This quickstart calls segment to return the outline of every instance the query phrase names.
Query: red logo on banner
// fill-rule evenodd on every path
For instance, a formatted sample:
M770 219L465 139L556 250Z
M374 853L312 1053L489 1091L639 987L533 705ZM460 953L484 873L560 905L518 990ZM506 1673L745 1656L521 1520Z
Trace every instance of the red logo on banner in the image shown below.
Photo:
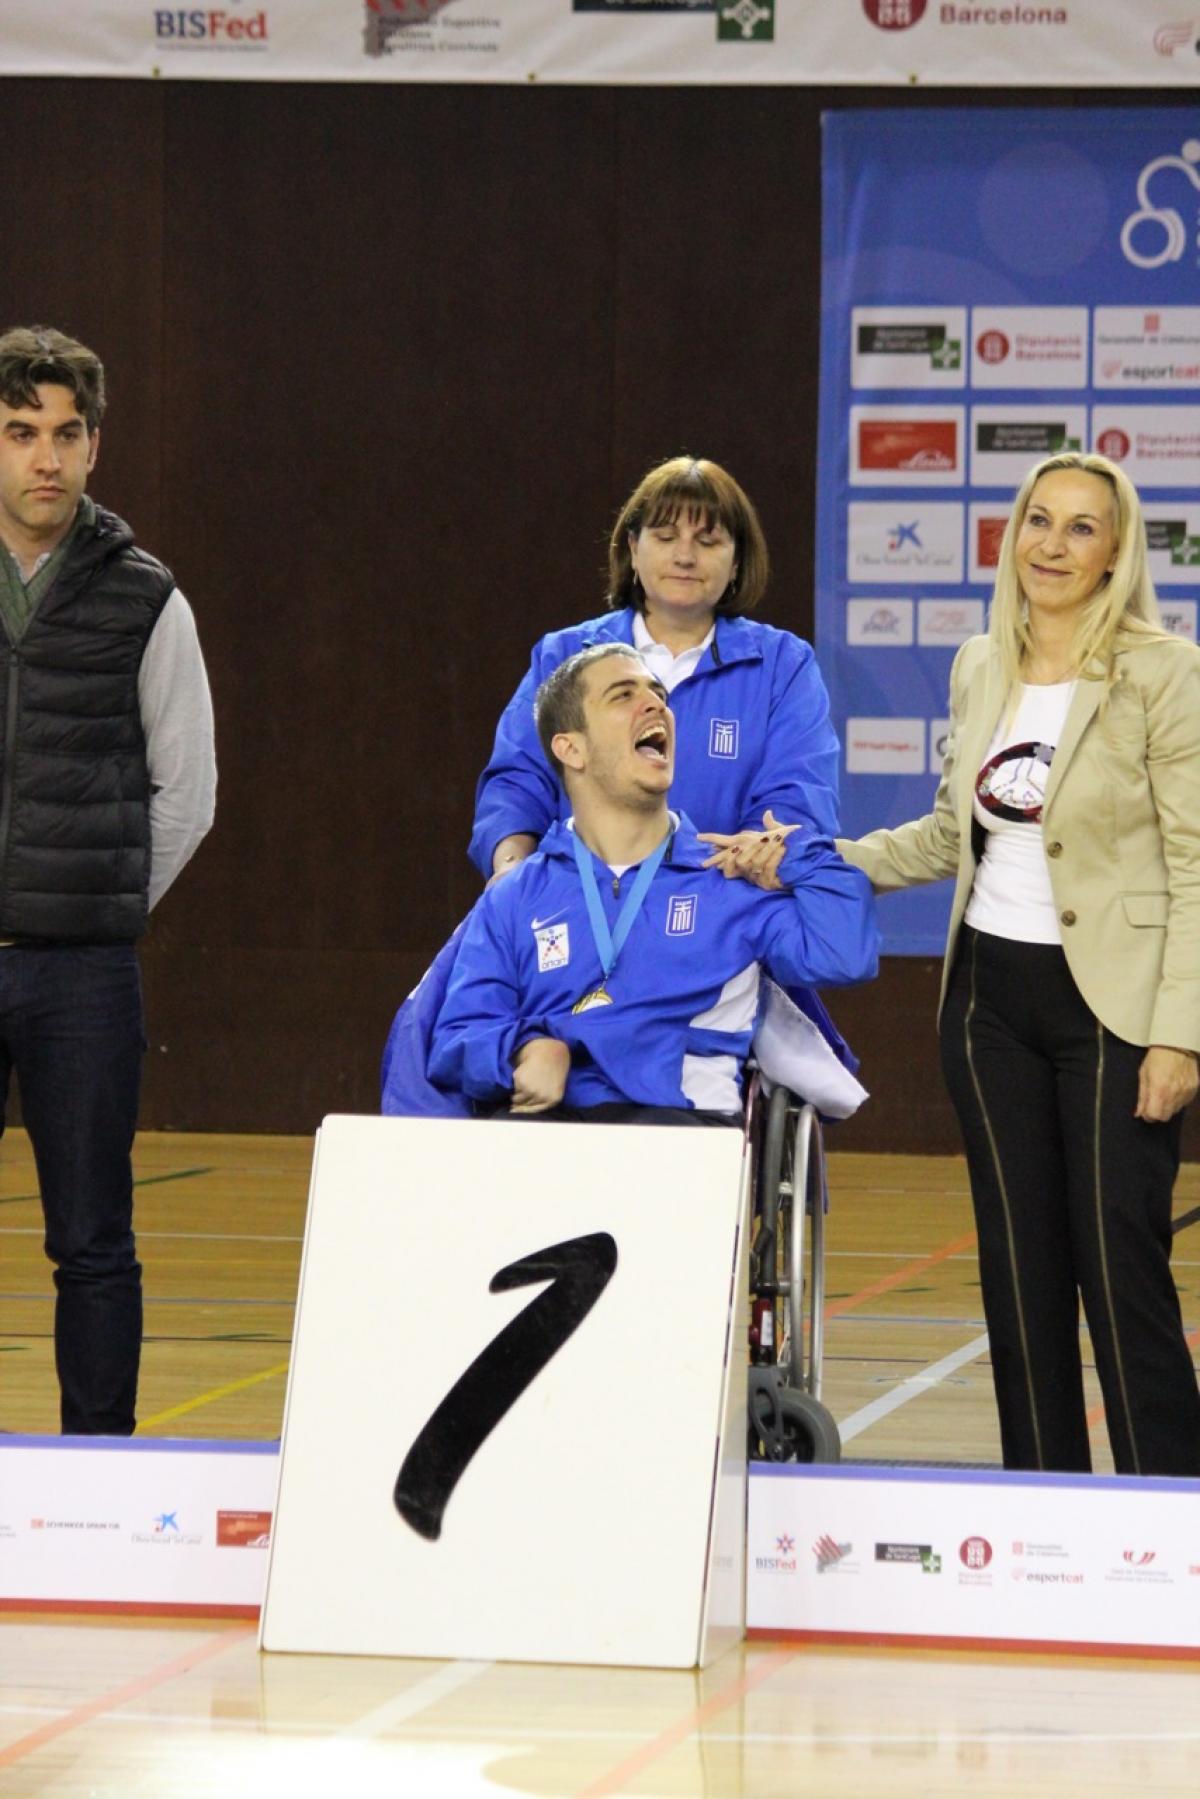
M860 420L859 425L859 467L864 470L951 471L957 466L958 433L954 419L912 420L895 419L891 420Z
M997 567L1000 547L1007 521L1003 518L979 517L976 522L977 530L977 562L982 567Z
M1004 333L997 329L991 329L981 334L976 347L981 360L986 364L995 365L1001 363L1007 358L1011 347L1008 339Z
M883 30L903 30L915 25L922 17L926 9L927 0L863 0L863 10L873 24Z
M1103 455L1116 462L1121 462L1129 452L1131 445L1129 437L1123 430L1114 427L1103 432L1097 442L1096 448Z
M990 1543L981 1537L969 1537L960 1545L959 1556L964 1566L974 1571L980 1571L986 1568L991 1561L993 1553Z
M265 1547L269 1546L272 1516L269 1511L245 1510L217 1510L216 1546L241 1547Z

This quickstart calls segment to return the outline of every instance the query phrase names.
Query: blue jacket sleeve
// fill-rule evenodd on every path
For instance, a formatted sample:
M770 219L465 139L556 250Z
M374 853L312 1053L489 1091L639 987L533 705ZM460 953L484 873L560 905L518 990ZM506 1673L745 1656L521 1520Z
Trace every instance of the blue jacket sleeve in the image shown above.
M539 841L558 815L560 799L558 783L543 754L534 723L533 704L538 686L553 663L546 664L545 639L535 647L529 669L500 718L490 759L477 783L474 824L468 853L485 878L491 877L494 847L505 837L516 832L529 832Z
M522 1018L519 1013L519 967L514 948L506 889L520 879L517 873L484 894L466 924L444 1001L432 1030L428 1070L434 1084L482 1100L501 1099L513 1090L513 1056L531 1038L552 1034L541 1019Z
M784 986L847 985L872 979L878 972L879 936L872 888L865 875L846 864L828 840L797 832L791 835L779 873L780 880L791 889L790 896L763 907L763 939L758 953L769 973Z
M771 808L782 823L802 823L820 835L832 837L838 833L840 748L831 720L828 695L811 645L789 633L781 632L771 683L766 741L769 750L748 791L742 829L761 830L764 810Z

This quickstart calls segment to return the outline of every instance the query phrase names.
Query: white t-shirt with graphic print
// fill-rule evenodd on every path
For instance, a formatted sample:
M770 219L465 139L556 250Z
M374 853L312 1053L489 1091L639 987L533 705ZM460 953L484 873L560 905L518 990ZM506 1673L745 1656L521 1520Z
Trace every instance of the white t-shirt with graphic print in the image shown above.
M964 919L973 929L1017 941L1058 945L1062 938L1043 845L1042 810L1053 754L1061 736L1075 686L1074 680L1050 685L1022 684L1020 701L1012 718L998 727L976 779L972 813L986 833L986 849L977 871Z

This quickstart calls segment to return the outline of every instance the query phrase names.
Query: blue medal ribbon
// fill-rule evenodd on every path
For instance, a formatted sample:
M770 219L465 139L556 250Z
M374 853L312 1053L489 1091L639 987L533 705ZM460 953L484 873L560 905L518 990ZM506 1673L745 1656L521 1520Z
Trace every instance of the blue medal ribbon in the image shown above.
M664 857L673 834L673 826L655 850L643 861L618 914L615 929L610 931L597 883L593 856L576 831L572 832L573 847L593 936L602 969L599 992L603 992L621 950L642 907L651 883Z

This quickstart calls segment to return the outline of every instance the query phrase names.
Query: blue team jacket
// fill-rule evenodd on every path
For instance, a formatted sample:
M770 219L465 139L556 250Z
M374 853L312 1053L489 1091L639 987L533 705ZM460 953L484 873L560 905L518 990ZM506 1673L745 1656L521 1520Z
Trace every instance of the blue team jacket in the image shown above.
M779 875L792 891L771 894L702 866L708 852L683 816L607 985L614 1003L574 1014L574 1003L599 985L601 974L568 826L554 824L537 852L483 895L466 923L442 1008L433 1026L428 1075L436 1085L481 1100L500 1100L512 1090L512 1056L537 1035L557 1037L573 1050L564 1102L584 1107L610 1102L732 1111L740 1104L740 1078L756 1019L760 965L784 985L845 984L871 979L877 971L878 939L871 888L864 876L841 860L828 840L802 830L791 834ZM611 927L634 874L629 870L617 884L606 865L596 862L599 890Z
M695 820L699 830L726 832L761 828L763 811L770 806L782 822L805 824L822 835L836 836L839 745L830 721L828 697L811 646L789 633L750 619L721 617L695 672L676 687L669 699L676 720L677 764L671 806ZM474 825L469 854L484 875L490 877L495 844L513 832L528 832L540 839L554 821L569 814L564 793L542 754L533 721L533 701L540 682L577 650L604 641L633 642L633 610L626 608L544 636L534 649L530 668L500 719L491 758L477 785Z

